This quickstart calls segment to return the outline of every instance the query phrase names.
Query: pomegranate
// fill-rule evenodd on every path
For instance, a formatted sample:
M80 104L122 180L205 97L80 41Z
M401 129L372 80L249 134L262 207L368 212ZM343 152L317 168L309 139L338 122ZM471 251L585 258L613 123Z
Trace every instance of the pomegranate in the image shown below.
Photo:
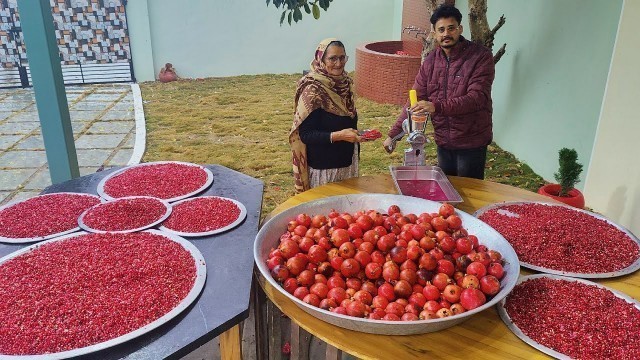
M460 304L467 310L471 310L476 308L486 303L486 298L485 294L481 291L475 288L466 288L461 291L460 297Z

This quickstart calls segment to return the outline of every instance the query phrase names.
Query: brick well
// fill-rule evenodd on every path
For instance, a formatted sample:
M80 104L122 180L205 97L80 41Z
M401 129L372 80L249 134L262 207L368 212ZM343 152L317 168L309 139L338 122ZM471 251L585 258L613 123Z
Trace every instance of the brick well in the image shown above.
M408 99L408 92L412 87L421 64L422 41L388 41L369 43L358 46L356 52L355 87L358 95L377 102L401 105L406 103ZM397 55L396 51L404 51L410 55Z

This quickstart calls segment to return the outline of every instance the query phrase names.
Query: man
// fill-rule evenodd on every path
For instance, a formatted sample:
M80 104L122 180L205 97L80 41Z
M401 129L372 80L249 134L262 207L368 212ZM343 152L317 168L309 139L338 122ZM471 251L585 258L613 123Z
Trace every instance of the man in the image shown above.
M409 109L416 114L430 112L434 129L437 148L438 165L446 174L483 179L487 147L492 142L492 109L491 88L494 78L495 70L493 56L490 50L466 39L462 36L463 28L461 24L462 15L456 7L444 5L435 10L430 20L434 27L433 34L438 46L427 55L416 77L413 88L417 91L418 103ZM383 143L384 148L389 152L393 151L394 143L393 138L402 132L402 122L408 115L405 107Z

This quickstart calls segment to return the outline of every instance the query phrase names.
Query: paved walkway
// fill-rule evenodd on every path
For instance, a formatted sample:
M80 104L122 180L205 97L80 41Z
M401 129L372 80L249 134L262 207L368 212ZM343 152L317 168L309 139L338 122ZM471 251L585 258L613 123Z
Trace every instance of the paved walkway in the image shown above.
M90 174L106 167L127 165L130 161L139 162L141 155L134 154L134 147L136 139L136 127L134 105L134 92L130 84L103 84L99 85L68 86L66 90L79 167L80 175ZM51 183L33 88L25 89L0 89L0 205L34 196L38 194ZM144 137L142 141L144 147Z

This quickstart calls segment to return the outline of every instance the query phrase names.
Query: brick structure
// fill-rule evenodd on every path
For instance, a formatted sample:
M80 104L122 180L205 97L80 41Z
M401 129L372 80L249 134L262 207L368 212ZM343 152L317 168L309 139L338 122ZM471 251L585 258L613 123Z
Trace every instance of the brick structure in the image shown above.
M421 29L428 34L431 29L429 9L425 0L403 0L402 21L402 29L412 26ZM411 41L420 40L420 35L416 36L416 32L403 32L401 36L401 40Z
M380 103L389 103L401 105L406 103L408 98L408 92L412 87L421 63L422 41L389 41L364 44L356 48L355 90L358 95ZM398 50L410 55L397 55Z

